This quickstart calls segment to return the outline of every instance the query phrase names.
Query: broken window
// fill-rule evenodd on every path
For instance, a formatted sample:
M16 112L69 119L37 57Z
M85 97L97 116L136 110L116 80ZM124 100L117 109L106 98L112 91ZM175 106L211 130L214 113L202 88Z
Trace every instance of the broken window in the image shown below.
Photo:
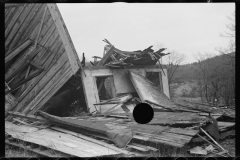
M160 72L146 72L146 78L150 80L152 82L158 87L159 87L161 91L163 91L162 87L161 74Z
M102 100L106 100L111 99L115 97L116 97L116 93L115 89L114 84L113 76L103 76L99 77L96 77L96 82L98 91L99 99Z

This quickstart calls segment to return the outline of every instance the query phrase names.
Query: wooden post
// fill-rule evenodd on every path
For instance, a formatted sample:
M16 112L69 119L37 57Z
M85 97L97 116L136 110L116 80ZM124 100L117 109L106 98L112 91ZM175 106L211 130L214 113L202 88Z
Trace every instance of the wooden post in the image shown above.
M207 132L200 127L200 130L206 134L216 145L224 151L226 151L229 156L232 156L227 152L229 151L227 151L216 142Z

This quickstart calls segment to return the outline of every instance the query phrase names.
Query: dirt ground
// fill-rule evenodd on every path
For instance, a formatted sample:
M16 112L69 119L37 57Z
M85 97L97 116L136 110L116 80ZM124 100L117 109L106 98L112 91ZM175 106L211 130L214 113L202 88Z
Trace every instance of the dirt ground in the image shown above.
M236 153L235 150L235 137L231 137L233 138L228 138L221 142L220 143L221 146L225 149L229 151L230 155L232 155L234 158Z

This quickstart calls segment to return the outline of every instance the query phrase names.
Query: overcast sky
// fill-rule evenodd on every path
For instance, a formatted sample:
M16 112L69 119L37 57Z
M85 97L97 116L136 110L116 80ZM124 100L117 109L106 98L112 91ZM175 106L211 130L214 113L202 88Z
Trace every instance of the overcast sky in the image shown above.
M134 3L129 4L125 3L87 4L79 4L81 3L71 4L63 3L61 4L57 4L78 54L81 60L83 51L87 59L93 61L92 56L98 56L102 57L105 44L102 40L106 38L108 40L117 48L124 51L129 51L142 50L152 45L154 50L157 50L157 46L161 44L170 51L174 50L185 55L187 59L184 61L190 63L195 61L195 56L198 52L205 53L205 52L210 53L217 54L216 47L227 47L229 39L218 36L223 32L226 31L226 24L229 22L227 16L231 16L232 13L235 12L235 3L194 3L188 4L184 3L180 4L176 3L172 4L164 3L146 3L142 4Z

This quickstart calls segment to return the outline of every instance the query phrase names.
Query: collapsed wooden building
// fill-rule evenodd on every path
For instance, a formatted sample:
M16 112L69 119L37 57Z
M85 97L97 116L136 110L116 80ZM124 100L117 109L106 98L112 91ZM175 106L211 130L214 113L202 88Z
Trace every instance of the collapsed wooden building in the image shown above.
M5 127L6 138L5 142L10 145L21 147L44 156L52 156L48 149L54 150L57 156L75 156L84 157L118 155L128 156L133 155L144 155L139 153L157 152L157 148L153 147L155 143L168 145L181 148L203 136L200 129L206 129L216 141L227 136L224 131L233 131L235 126L234 120L235 116L223 113L219 114L205 108L197 109L188 105L176 104L170 100L167 70L160 63L159 59L170 53L162 53L167 48L162 48L157 51L152 50L152 46L145 49L131 52L118 49L107 40L104 49L103 57L94 57L94 61L87 65L84 59L80 62L66 27L56 4L5 4L5 11L5 114L6 118ZM148 124L137 124L132 115L135 106L142 102L150 104L154 111L154 119ZM230 120L226 122L217 123L222 132L215 134L215 120L223 115L227 116ZM19 141L25 144L20 146ZM223 149L225 154L229 153Z

